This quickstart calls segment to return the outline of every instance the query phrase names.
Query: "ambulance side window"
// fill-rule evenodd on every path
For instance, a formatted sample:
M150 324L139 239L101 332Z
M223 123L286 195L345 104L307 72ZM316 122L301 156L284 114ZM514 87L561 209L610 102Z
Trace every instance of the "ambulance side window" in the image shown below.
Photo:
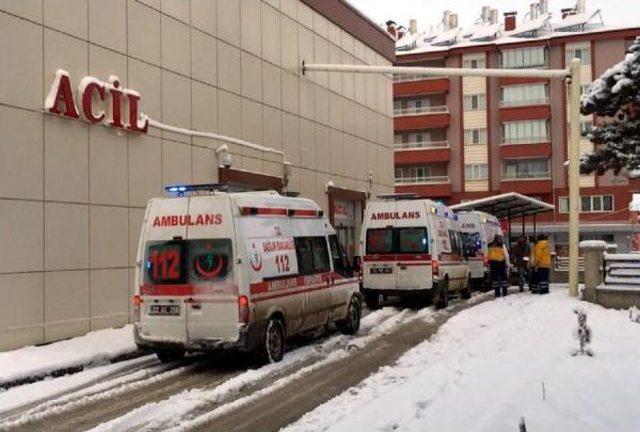
M451 243L451 252L454 253L460 254L461 252L461 243L459 233L455 231L451 230L449 230L449 235Z
M295 242L299 274L304 275L326 272L330 271L329 256L325 236L319 237L298 237L294 239Z
M331 254L334 270L338 274L344 277L352 277L353 273L347 256L344 250L340 244L336 235L329 236L329 241L331 250Z

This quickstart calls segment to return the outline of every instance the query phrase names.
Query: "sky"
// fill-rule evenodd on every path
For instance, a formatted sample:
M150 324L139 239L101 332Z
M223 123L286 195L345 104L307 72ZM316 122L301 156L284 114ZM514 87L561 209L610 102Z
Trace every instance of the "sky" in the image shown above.
M419 31L428 29L430 25L435 25L440 22L444 10L449 10L458 14L460 27L468 27L480 16L481 6L486 5L498 8L501 21L502 13L516 10L518 14L518 24L529 10L529 4L536 0L347 0L377 23L383 23L391 18L399 24L408 26L409 19L416 18ZM601 9L605 25L610 26L640 26L640 0L586 0L587 10ZM549 8L553 15L552 21L560 20L560 9L575 6L575 0L549 0Z

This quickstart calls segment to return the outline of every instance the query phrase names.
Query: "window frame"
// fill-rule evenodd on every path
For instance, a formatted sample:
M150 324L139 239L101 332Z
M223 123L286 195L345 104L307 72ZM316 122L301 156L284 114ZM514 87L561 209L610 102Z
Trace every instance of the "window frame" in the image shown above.
M603 194L601 195L580 195L581 203L580 213L611 213L615 211L614 194ZM558 199L558 212L562 214L569 214L569 196L560 196ZM594 210L594 200L599 201L600 210ZM584 206L583 206L585 198L589 200L588 206ZM605 205L606 201L609 201L609 204ZM605 208L609 206L609 210ZM588 207L588 209L584 208Z

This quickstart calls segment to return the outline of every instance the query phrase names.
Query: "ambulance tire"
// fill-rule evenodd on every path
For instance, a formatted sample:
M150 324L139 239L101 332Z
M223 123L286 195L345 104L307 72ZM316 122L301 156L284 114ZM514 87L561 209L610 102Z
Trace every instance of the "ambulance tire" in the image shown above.
M282 320L277 317L274 317L269 319L265 330L262 349L264 360L268 363L276 363L282 360L286 349L286 338L284 326Z
M163 363L170 363L182 360L185 356L185 351L181 349L156 349L154 351L158 359Z
M335 322L338 328L343 334L352 335L356 334L360 327L361 318L362 314L362 305L360 299L354 296L351 299L348 307L346 319Z
M364 295L366 305L369 310L376 310L380 308L379 294L366 292Z
M466 287L461 291L461 297L464 299L470 299L472 294L472 283L470 275L467 279Z
M445 278L440 286L437 302L435 304L436 309L443 309L447 307L449 302L449 280Z

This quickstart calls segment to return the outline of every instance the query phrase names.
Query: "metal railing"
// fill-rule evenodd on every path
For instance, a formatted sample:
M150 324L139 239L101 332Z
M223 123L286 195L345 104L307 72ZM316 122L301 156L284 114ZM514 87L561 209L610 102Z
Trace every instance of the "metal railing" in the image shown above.
M449 111L446 105L440 106L428 106L414 107L398 108L394 108L394 115L396 116L417 115L421 114L438 113L445 113Z
M426 142L421 141L417 142L395 143L394 145L394 149L397 150L424 149L432 149L449 148L449 144L448 141L436 141Z
M536 136L514 137L501 137L501 144L518 144L535 143L539 143L550 142L550 136L546 135L544 136Z
M550 179L550 171L543 171L541 172L529 172L511 173L507 173L503 172L501 179L504 180L511 180L534 179Z
M500 107L516 107L532 105L545 105L550 103L550 99L547 97L543 98L528 99L506 100L502 100L498 103Z
M395 178L395 184L402 183L410 183L415 184L419 183L426 184L433 184L450 183L450 179L449 176L418 176L414 177L405 177Z
M569 272L569 256L556 256L553 263L555 271L562 272ZM579 271L584 271L584 257L579 257L578 262Z
M420 81L425 80L432 80L443 79L447 76L428 76L416 74L394 74L393 78L394 82Z

